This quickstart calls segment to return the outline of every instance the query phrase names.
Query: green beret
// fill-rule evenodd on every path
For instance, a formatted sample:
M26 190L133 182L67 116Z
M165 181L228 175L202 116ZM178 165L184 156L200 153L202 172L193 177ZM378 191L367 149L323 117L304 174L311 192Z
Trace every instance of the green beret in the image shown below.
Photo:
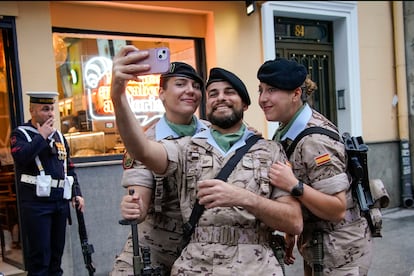
M242 80L234 74L222 68L216 68L218 67L210 69L209 78L207 81L206 88L213 82L226 81L237 91L242 100L245 104L250 105L251 101L246 87Z
M301 86L304 82L306 78L307 74L306 67L302 65L293 60L289 60L282 58L276 58L278 59L266 61L259 69L257 73L257 77L259 81L267 84L273 87L278 88L282 90L293 90Z

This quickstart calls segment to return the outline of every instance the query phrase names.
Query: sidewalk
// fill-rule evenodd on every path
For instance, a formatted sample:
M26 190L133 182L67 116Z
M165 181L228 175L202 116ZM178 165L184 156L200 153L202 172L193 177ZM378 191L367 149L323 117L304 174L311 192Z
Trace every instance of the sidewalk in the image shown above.
M383 215L383 223L382 238L374 238L374 251L372 263L368 276L414 276L414 252L414 209L392 208L394 209L386 209L382 211ZM303 260L300 256L295 246L295 253L296 260L294 265L286 266L286 276L299 276L303 274L302 264Z
M374 256L369 276L383 275L396 276L409 276L414 270L414 241L413 237L414 225L414 209L394 208L396 209L383 210L383 238L374 238Z

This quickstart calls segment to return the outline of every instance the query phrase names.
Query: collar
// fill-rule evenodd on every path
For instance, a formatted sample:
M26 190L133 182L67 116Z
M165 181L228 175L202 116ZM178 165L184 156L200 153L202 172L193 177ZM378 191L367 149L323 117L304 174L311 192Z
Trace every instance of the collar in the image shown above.
M214 147L214 148L220 152L222 156L226 156L232 152L245 145L247 143L245 142L249 137L254 135L254 131L249 131L247 125L244 133L242 137L238 141L234 143L230 149L226 152L224 152L221 148L216 142L214 138L211 133L210 129L207 129L199 132L192 137L195 138L207 139L207 143Z
M173 130L170 127L167 123L164 114L159 120L156 124L155 127L155 140L158 141L168 138L177 138L181 137ZM208 127L196 117L196 133L197 133L206 129L208 129Z
M306 102L305 105L303 109L299 115L297 117L287 132L281 139L281 141L283 141L287 139L289 139L293 141L302 130L304 130L312 115L312 110L309 105Z

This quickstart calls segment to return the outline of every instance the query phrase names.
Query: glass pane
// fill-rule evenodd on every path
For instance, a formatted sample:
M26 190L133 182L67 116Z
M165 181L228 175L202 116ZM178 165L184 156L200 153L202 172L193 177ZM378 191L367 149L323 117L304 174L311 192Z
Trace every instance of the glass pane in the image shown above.
M7 65L5 47L9 47L10 37L10 30L6 29L0 29L0 218L1 254L2 260L6 263L20 267L23 265L23 258L21 246L18 221L17 202L15 181L14 164L10 149L11 119L9 100L9 88L8 81L10 78L9 74L10 70Z
M10 113L8 92L6 62L5 62L3 34L4 33L0 32L0 158L1 166L9 165L13 165L13 160L10 151L10 136L11 132L10 117Z
M140 49L145 49L163 47L169 47L171 55L171 61L181 61L189 64L196 68L195 43L193 39L168 38L135 36L121 36L94 34L60 33L54 32L53 37L58 84L59 100L59 109L61 120L61 129L70 144L72 157L98 156L123 153L124 147L116 127L112 103L110 97L110 88L112 64L112 58L123 45L133 45ZM158 96L159 84L159 75L142 76L140 82L130 81L127 88L127 93L130 100L131 107L144 128L148 127L163 115L164 108Z

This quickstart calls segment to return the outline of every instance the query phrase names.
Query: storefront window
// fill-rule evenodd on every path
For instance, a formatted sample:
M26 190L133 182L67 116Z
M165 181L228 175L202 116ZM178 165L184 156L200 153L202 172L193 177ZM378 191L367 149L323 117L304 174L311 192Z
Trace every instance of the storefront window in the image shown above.
M140 49L145 49L163 47L168 47L170 51L171 61L183 61L197 68L196 59L196 43L195 39L120 35L73 33L63 32L54 30L53 35L53 44L54 48L58 83L59 101L59 108L61 123L61 129L70 144L72 157L84 157L120 154L124 152L124 147L116 126L112 103L110 97L110 88L112 64L112 58L123 45L131 44ZM164 109L158 96L159 82L159 75L148 75L140 77L141 81L129 81L127 89L127 93L130 100L131 107L144 128L148 127L163 115Z
M16 64L15 54L14 50L16 49L15 24L13 17L4 16L0 18L0 242L1 250L0 270L5 267L1 265L2 262L24 269L24 264L22 246L19 223L18 208L15 180L14 163L10 147L10 137L12 130L20 119L19 115L15 108L19 104L13 104L19 101L14 97L17 93L17 86L19 75Z

